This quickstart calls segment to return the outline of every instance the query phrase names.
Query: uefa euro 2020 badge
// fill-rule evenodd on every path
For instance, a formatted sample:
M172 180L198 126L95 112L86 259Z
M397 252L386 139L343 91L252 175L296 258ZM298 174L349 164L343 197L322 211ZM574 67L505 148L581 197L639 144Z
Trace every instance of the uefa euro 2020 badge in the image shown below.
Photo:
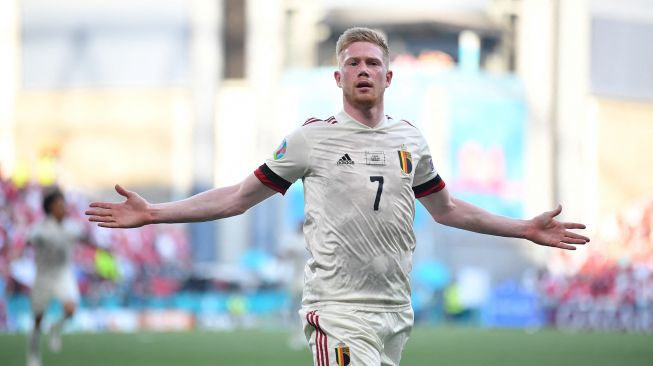
M278 160L284 157L286 153L287 145L287 141L284 137L284 139L277 149L276 150L273 155L273 160Z

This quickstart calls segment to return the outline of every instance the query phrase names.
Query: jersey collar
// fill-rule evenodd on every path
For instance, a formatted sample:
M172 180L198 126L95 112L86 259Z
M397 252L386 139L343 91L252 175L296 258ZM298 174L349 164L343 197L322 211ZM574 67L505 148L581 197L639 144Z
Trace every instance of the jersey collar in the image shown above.
M359 127L364 129L373 130L377 130L383 128L387 123L387 116L383 115L381 119L377 125L373 128L366 125L360 122L352 117L343 110L337 114L336 119L342 123L348 122L349 123L354 124Z

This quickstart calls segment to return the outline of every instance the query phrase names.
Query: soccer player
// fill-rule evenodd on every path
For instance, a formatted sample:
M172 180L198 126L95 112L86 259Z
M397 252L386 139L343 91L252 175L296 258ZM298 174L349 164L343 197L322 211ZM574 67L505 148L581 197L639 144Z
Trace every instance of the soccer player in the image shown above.
M537 244L570 250L588 242L588 238L569 230L586 228L583 224L562 222L554 219L561 211L561 206L528 220L519 220L495 215L451 196L435 168L426 142L420 131L406 121L386 116L384 112L384 91L391 85L393 74L388 68L389 53L386 39L379 32L365 28L352 28L342 34L337 43L338 70L334 72L335 83L342 91L343 111L325 119L311 118L285 138L273 156L239 184L206 191L180 201L151 204L135 193L116 185L116 191L127 199L122 203L94 202L86 213L91 221L108 228L135 227L148 224L213 220L238 215L277 192L284 194L294 180L303 179L305 194L305 217L304 232L311 257L305 266L303 299L300 313L316 366L343 365L398 365L413 324L409 279L415 242L413 222L417 197L434 219L441 224L486 234L527 239Z
M33 328L28 338L27 361L28 366L41 366L40 348L41 324L45 310L51 300L59 300L63 305L64 315L53 324L49 333L49 345L51 350L55 352L60 351L62 343L60 334L65 321L73 316L79 297L79 293L72 266L72 257L74 245L81 241L89 242L89 238L83 230L82 225L68 218L66 204L63 193L59 189L54 189L44 195L43 202L43 208L46 215L45 219L34 226L31 230L28 237L28 242L35 247L36 278L30 294L34 321Z

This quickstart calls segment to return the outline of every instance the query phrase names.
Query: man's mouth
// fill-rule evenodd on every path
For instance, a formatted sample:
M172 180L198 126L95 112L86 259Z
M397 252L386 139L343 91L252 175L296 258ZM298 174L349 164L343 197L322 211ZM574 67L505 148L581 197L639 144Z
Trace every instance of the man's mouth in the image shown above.
M367 81L359 81L359 82L355 84L356 88L371 88L373 86L371 82Z

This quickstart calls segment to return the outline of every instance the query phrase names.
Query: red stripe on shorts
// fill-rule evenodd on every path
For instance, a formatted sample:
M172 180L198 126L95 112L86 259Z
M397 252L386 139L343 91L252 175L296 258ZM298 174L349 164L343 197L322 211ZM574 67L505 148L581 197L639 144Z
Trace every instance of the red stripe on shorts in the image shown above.
M325 366L329 366L330 365L329 360L328 350L327 337L325 333L321 330L319 323L319 317L320 316L316 315L316 322L317 328L323 335L323 349L324 355L326 362Z
M306 316L307 322L316 329L315 349L316 361L317 366L329 366L329 364L327 338L326 334L322 330L319 325L319 316L315 314L315 311L310 311Z

